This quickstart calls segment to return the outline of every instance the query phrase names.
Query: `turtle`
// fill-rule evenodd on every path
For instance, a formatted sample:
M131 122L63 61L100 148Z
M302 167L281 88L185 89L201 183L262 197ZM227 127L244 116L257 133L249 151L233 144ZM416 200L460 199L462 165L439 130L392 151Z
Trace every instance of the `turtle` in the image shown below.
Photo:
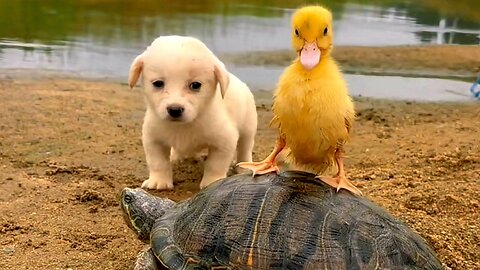
M139 254L135 266L135 270L158 269L182 270L187 269L298 269L443 269L442 264L423 238L401 221L367 199L344 190L338 191L315 178L315 174L299 171L286 171L278 174L274 172L262 175L237 174L213 183L188 199L178 202L152 195L141 189L123 188L120 201L125 221L141 240L148 244Z

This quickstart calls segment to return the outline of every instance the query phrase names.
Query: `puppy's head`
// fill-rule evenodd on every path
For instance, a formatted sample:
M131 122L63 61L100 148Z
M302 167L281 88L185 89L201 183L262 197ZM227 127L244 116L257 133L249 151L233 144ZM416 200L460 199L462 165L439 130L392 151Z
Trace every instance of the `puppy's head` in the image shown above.
M195 120L214 99L218 90L223 98L228 87L229 81L229 74L224 65L200 40L191 37L173 36L163 36L156 39L143 53L136 57L131 66L129 77L129 85L133 88L141 74L142 76L148 104L158 117L164 120L176 122L187 123Z

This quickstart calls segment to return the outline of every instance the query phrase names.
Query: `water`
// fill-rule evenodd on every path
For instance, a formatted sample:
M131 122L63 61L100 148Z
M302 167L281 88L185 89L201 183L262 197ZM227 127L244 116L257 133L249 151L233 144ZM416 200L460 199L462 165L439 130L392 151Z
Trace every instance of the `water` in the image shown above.
M83 77L104 78L125 81L131 61L139 53L157 36L170 34L191 35L200 38L217 54L245 53L251 51L265 51L290 49L289 23L293 9L306 1L292 0L265 0L261 1L243 0L216 1L212 0L200 1L177 0L173 1L145 0L128 1L124 0L0 0L0 70L23 69L48 70L56 72L68 73ZM409 1L405 0L376 0L337 1L323 1L334 13L335 42L337 46L348 45L375 46L433 44L480 44L480 0L458 0L454 1L430 0ZM248 83L256 83L250 79L257 71L248 66L249 73L239 76ZM271 78L270 89L275 84L276 78ZM353 87L359 82L351 81Z
M417 78L394 76L371 76L352 74L345 74L345 79L349 87L350 94L356 96L389 99L407 100L429 102L452 101L456 102L475 101L474 97L468 91L473 84L459 81L431 78ZM268 91L272 89L272 81L276 82L284 69L281 67L276 67L238 66L233 66L229 69L240 77L249 77L249 86L259 90ZM262 95L262 99L270 97Z

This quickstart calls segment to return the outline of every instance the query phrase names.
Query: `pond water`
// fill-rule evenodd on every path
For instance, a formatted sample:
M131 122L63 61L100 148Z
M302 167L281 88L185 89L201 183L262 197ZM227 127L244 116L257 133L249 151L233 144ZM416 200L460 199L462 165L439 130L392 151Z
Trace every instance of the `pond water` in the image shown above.
M353 74L345 74L345 79L349 87L350 94L354 96L371 97L376 98L432 102L451 101L456 102L473 101L476 99L470 94L469 90L472 84L460 81L434 78L420 78L393 76L372 76ZM265 91L271 91L272 79L276 82L283 70L283 67L233 66L229 69L240 77L249 77L249 86L254 89ZM260 97L269 99L269 95L261 94Z
M0 0L0 70L24 69L47 70L73 74L85 77L104 78L125 81L131 60L139 53L157 36L170 34L191 35L200 38L217 54L245 53L251 51L281 50L290 49L289 22L294 8L310 1L290 0L251 0L197 1L177 0L173 1L145 0L128 1L124 0ZM328 0L322 2L334 12L335 42L337 46L348 45L373 46L432 44L480 44L480 0L443 1L439 0L346 0L342 1ZM254 83L249 78L256 73L256 68L246 67L249 72L239 76L248 83ZM272 89L278 77L272 77L270 85ZM351 84L358 84L354 79Z

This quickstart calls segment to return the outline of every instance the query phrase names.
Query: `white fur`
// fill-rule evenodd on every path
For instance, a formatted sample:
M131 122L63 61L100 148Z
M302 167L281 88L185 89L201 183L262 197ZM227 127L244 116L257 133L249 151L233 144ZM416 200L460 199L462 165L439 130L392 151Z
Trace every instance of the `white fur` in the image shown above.
M160 36L146 50L133 61L130 71L129 84L133 88L141 73L144 87L147 107L143 126L142 139L149 171L149 179L143 182L142 187L153 189L172 189L173 185L171 160L193 156L204 149L209 150L200 187L202 188L217 180L225 177L237 149L237 162L252 161L252 152L257 125L257 116L254 98L247 85L226 70L222 62L199 40L193 37L173 36ZM173 119L167 111L167 107L183 107L183 113L181 119ZM201 82L200 91L196 92L190 88L191 82ZM161 79L164 83L163 89L156 89L152 83Z

